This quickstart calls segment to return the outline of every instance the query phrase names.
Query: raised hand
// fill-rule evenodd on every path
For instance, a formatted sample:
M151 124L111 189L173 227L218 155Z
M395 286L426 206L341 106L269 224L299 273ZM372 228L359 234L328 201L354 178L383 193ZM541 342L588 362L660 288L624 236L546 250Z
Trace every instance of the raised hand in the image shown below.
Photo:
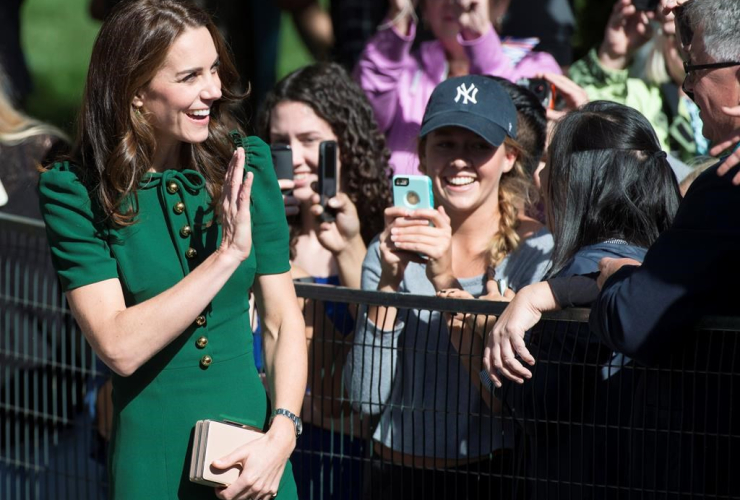
M410 25L416 20L416 15L415 13L418 0L389 0L389 9L387 15L387 23L384 27L394 26L400 33L405 34L409 32Z
M599 49L598 54L601 64L608 68L615 69L623 69L627 67L634 52L647 42L652 36L652 29L650 25L650 21L656 13L637 10L630 0L618 0L615 4L605 30L604 39Z
M396 15L401 12L407 13L414 10L418 4L418 0L388 0L389 10L389 14Z
M340 253L348 247L354 239L360 237L360 222L356 207L346 194L342 193L338 193L335 197L328 200L328 206L335 211L335 222L323 222L320 226L318 236L319 241L323 246L334 254ZM324 208L320 203L320 195L316 194L312 199L313 204L310 210L313 215L318 217L324 212Z
M662 12L666 16L674 12L674 10L683 4L688 2L690 0L661 0Z
M220 221L222 228L222 240L218 251L226 255L232 256L240 261L247 259L251 251L252 242L251 227L250 198L254 175L250 172L246 173L246 179L244 166L245 154L243 148L239 147L234 153L229 164L222 189Z
M566 76L553 73L544 73L538 76L543 78L554 86L558 95L562 96L565 105L562 110L546 109L546 116L548 120L548 125L552 122L557 121L569 112L589 102L589 98L587 92L581 87Z
M460 28L460 34L464 40L474 40L485 34L492 28L490 19L489 2L481 0L456 0L460 10L459 20Z

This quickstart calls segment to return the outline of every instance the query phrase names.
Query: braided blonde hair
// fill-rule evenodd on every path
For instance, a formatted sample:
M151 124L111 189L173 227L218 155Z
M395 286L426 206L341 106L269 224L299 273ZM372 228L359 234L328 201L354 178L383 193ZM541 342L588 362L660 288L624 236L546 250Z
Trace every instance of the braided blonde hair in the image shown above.
M517 158L512 169L502 175L499 188L499 205L500 217L498 230L494 235L489 245L488 254L488 265L491 272L503 261L505 257L517 249L521 240L517 231L520 223L520 209L529 207L533 202L536 193L532 182L525 172L523 165L526 160L526 153L520 145L513 139L507 136L503 145L509 151L514 150L517 154Z

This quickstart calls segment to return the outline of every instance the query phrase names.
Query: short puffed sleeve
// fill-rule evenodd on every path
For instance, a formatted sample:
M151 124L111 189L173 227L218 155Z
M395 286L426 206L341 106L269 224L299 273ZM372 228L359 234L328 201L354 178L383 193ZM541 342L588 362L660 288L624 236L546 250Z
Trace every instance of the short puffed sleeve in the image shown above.
M112 256L105 238L105 228L100 216L96 217L88 190L80 180L79 169L73 165L65 162L55 164L47 171L40 175L39 186L39 196L41 213L45 223L53 264L59 276L63 290L67 291L104 280L118 277L116 261Z
M245 148L247 168L255 175L251 194L252 202L252 237L256 254L256 274L278 274L290 271L289 254L289 232L284 209L284 204L273 165L269 146L256 136L242 138L241 144Z

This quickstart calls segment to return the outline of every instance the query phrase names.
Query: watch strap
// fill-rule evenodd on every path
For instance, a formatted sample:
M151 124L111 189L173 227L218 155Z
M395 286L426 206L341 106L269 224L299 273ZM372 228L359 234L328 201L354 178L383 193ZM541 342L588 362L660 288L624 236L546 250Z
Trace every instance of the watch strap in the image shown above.
M293 423L295 428L296 436L299 436L302 432L302 422L300 418L289 410L282 408L278 408L273 410L271 415L270 422L271 424L276 416L281 415L290 419Z

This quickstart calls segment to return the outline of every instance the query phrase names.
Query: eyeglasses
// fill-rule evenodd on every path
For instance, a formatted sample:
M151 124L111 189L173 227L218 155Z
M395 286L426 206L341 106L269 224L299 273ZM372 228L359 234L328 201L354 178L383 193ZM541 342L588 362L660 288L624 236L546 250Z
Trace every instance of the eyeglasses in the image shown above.
M685 75L684 81L682 85L682 89L689 97L693 102L694 96L693 92L688 91L686 86L688 81L693 81L692 73L697 72L695 71L725 68L736 66L740 66L740 62L733 61L702 64L692 65L685 61L683 63Z
M700 71L698 70L717 69L731 67L736 66L740 66L740 62L733 61L702 64L693 65L688 63L689 62L683 61L683 66L687 79L691 72Z

